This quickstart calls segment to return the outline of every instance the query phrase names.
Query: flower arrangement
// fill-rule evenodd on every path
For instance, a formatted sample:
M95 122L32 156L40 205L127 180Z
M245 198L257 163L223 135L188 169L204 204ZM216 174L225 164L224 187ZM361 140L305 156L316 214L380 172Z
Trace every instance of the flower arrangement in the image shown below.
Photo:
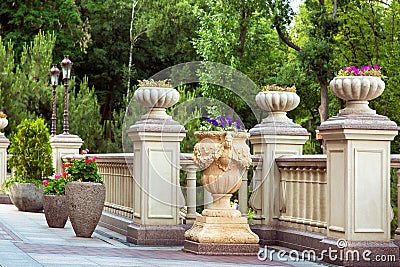
M170 79L160 80L156 81L153 79L149 79L151 80L138 80L140 88L141 87L165 87L170 88L174 87L169 83L171 82Z
M63 169L65 170L67 177L68 181L91 182L99 183L103 183L102 178L98 173L98 169L96 163L97 156L90 157L85 155L90 151L87 148L80 153L85 156L82 158L76 158L72 159L70 163L63 165Z
M207 118L202 122L201 123L200 130L203 131L246 131L246 130L240 119L234 119L229 117L219 116L220 117L212 118Z
M296 87L294 85L290 87L280 86L273 84L271 85L265 85L261 87L261 91L266 92L270 91L287 92L296 92Z
M62 173L59 173L55 175L53 179L45 180L43 182L44 190L44 194L49 195L65 195L65 188L68 181L66 172Z
M375 64L374 66L370 65L364 66L360 68L353 66L346 67L340 70L339 69L338 76L373 76L381 78L383 78L381 71L381 69L379 65Z
M7 116L4 110L1 110L0 113L0 118L7 118Z

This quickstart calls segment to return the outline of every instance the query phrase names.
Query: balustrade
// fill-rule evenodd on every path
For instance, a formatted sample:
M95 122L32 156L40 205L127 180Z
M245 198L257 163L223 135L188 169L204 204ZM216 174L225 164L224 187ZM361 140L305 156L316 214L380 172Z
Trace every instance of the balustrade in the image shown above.
M281 175L280 182L280 191L281 195L280 202L280 209L281 213L279 219L283 226L293 227L309 231L326 233L326 210L327 200L326 195L327 191L326 168L326 155L308 155L306 156L283 156L275 160L277 164Z

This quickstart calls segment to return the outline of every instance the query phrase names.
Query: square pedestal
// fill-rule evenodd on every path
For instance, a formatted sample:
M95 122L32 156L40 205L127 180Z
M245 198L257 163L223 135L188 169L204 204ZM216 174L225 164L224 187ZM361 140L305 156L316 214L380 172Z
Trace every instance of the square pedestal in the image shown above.
M214 217L198 216L191 229L185 232L185 237L184 250L190 252L197 254L212 255L257 255L259 248L259 237L251 231L246 218L240 217Z

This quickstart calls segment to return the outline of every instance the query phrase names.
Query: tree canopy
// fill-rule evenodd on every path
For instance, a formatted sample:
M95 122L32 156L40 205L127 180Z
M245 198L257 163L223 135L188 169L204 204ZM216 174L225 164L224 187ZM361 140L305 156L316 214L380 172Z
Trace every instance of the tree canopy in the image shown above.
M24 118L42 117L49 122L51 118L51 91L48 72L52 63L60 62L64 54L69 54L73 63L73 80L71 84L71 132L79 133L91 147L92 152L120 151L121 122L129 97L126 93L135 91L138 79L145 79L162 70L177 64L193 61L210 61L224 64L243 72L259 87L266 84L295 85L302 100L298 108L288 115L301 124L313 134L316 127L330 116L335 115L345 103L330 93L329 82L340 68L350 65L361 66L378 63L382 68L385 76L386 88L382 96L371 103L372 108L400 124L400 116L397 111L400 94L396 87L400 79L397 69L399 60L400 6L399 1L379 0L347 0L343 1L303 0L298 13L293 12L290 0L248 0L244 1L228 0L113 0L99 1L90 0L70 1L17 1L5 0L0 5L0 108L5 109L10 118L10 124L5 133L14 131L17 124ZM184 87L192 98L199 97L216 98L235 110L245 121L247 128L255 125L256 119L242 100L229 90L207 83L202 82ZM86 128L79 128L79 120L89 120ZM398 138L392 145L393 152L399 152ZM318 152L318 148L312 148L308 153Z

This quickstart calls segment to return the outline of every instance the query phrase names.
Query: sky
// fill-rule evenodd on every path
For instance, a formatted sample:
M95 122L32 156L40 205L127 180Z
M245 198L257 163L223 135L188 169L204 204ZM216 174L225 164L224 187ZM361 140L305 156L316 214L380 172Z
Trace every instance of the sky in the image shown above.
M297 14L299 10L299 5L305 1L303 0L292 0L290 4L293 9Z

